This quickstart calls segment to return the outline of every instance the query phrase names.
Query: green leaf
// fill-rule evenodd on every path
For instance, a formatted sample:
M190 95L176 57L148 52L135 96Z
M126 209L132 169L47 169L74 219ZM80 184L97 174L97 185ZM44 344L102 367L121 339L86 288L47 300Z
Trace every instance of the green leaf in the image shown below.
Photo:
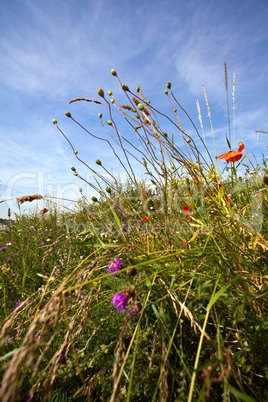
M207 310L210 310L211 308L215 303L218 299L219 298L224 294L226 290L230 287L231 283L228 284L219 290L212 298L209 303L207 307Z
M258 402L254 398L244 394L233 387L229 384L228 383L228 387L230 391L234 396L238 398L242 401L249 402Z
M153 304L152 303L152 307L155 314L158 320L160 320L160 316L155 305Z
M6 360L7 359L12 356L17 352L18 348L14 349L14 350L9 352L5 355L0 357L0 361Z

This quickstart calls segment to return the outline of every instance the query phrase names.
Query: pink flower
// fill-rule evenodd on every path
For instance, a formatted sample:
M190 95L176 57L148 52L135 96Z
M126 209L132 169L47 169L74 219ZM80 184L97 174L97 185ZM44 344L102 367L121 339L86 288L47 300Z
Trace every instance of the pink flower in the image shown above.
M110 261L108 262L108 266L107 271L110 273L112 273L120 270L121 268L122 263L121 262L119 258L118 258L114 261ZM113 276L114 277L116 277L115 273Z
M123 313L124 313L126 308L127 302L127 296L125 294L117 293L117 294L113 296L112 303L114 307L114 308L119 310Z

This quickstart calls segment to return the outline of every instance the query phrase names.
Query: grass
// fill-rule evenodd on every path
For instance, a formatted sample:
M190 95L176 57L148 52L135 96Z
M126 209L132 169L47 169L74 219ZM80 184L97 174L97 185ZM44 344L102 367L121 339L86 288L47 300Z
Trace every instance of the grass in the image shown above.
M83 160L55 121L56 126L68 141L76 157L95 174L96 184L88 183L97 193L90 202L82 193L76 211L65 213L50 209L47 215L21 214L0 232L1 318L2 327L0 337L2 381L0 395L2 401L34 400L55 401L89 400L132 401L256 401L267 400L268 359L267 312L268 245L267 236L267 194L268 170L266 165L254 167L244 151L235 162L225 163L222 173L215 165L202 135L176 99L168 82L165 92L171 105L172 118L159 112L146 99L140 87L133 94L112 69L128 101L123 104L109 93L112 101L107 100L102 90L98 90L100 101L85 100L103 106L108 115L107 125L99 114L100 124L107 132L102 138L90 133L67 112L67 116L90 134L110 144L112 154L119 159L127 178L123 185L97 159L95 170ZM131 144L119 131L118 115L136 133L139 145ZM194 137L184 130L176 108L180 108L193 125ZM132 167L134 160L144 166L147 182L138 181ZM73 166L74 175L85 181Z

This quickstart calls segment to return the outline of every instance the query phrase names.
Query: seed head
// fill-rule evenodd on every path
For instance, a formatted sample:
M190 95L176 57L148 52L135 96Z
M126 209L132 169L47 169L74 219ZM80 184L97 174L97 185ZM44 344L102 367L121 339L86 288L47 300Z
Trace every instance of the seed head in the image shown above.
M266 175L268 174L264 175L263 180L264 184L267 185L268 185L268 175Z
M102 113L99 113L98 116L100 118L102 118Z
M76 149L74 152L77 156L78 152Z
M139 92L140 90L140 88L138 87L136 87L136 92Z
M114 99L112 97L111 102L112 103L114 103Z
M55 124L57 124L57 120L56 119L52 119L53 124L57 125Z
M109 97L110 96L112 95L112 91L110 89L108 92Z
M107 187L106 190L107 193L111 194L111 188L109 187Z
M97 91L97 92L100 97L104 97L104 92L102 88L99 88Z
M111 69L111 74L114 76L118 75L117 74L115 69Z
M70 112L66 111L65 114L67 117L71 118L71 116Z
M98 158L96 161L96 165L97 164L101 166L102 164L100 160Z
M90 199L94 202L98 202L98 199L94 196Z
M76 168L75 167L71 167L71 170L75 172L76 170Z
M165 94L168 94L168 90L166 88L164 91Z
M168 89L171 89L171 83L169 81L166 85Z
M142 111L143 109L144 111L144 105L142 103L138 103L137 108L138 106L138 109Z
M109 125L113 125L112 124L111 120L107 120L107 124Z

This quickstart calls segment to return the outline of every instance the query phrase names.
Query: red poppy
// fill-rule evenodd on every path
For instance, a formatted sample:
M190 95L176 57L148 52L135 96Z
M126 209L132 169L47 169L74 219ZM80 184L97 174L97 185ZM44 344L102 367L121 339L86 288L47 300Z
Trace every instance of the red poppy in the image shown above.
M232 202L232 201L228 196L226 199L228 204L230 205Z
M147 221L149 219L147 217L143 217L141 218L143 221Z
M183 210L185 213L189 212L190 208L189 210L189 206L185 205L183 208Z
M243 144L241 144L238 150L239 151L232 151L225 153L224 153L217 157L219 159L224 159L228 162L227 163L231 162L235 162L241 159L243 155L241 151L245 148L245 145Z

